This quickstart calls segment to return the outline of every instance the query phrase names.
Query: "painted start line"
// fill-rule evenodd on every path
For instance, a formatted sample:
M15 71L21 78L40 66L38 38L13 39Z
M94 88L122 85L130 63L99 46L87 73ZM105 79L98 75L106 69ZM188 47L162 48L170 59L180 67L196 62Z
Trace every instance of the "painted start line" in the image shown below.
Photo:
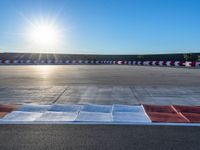
M87 104L81 105L59 104L48 105L34 104L30 104L16 105L0 105L0 124L114 124L147 125L165 125L188 126L200 126L200 106L186 106L170 105L166 106L156 105L120 105L122 104L105 105Z

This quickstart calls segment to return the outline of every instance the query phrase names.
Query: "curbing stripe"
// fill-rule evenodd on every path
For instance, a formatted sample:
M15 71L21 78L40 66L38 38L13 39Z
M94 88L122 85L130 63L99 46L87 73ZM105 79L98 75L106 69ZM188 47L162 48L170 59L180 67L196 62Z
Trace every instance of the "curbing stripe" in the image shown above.
M141 105L123 105L119 104L109 105L98 105L94 104L76 105L56 104L50 105L28 104L24 104L17 110L11 112L7 114L0 120L0 124L23 124L34 123L38 124L43 123L51 123L58 124L62 123L87 124L89 123L94 124L121 124L144 125L169 125L192 126L200 126L200 123L196 123L195 124L195 120L189 120L179 123L179 121L176 123L165 121L165 118L160 119L161 121L164 120L164 122L157 122L155 123L150 121L151 115L149 118L149 112L162 114L161 116L167 116L173 115L174 118L174 112L167 110L167 108L174 108L176 113L178 110L173 106L160 106L148 105L149 109ZM197 122L199 122L200 118L200 113L196 112L195 113L194 117L198 118ZM188 111L188 113L193 113L192 105ZM187 118L182 112L183 116ZM166 110L163 110L164 107Z

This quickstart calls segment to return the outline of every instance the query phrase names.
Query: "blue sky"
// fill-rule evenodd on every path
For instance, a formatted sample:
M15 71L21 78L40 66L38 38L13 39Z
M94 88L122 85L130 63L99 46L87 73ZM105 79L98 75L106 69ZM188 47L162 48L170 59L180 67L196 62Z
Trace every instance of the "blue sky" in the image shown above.
M61 30L62 37L59 44L51 49L44 49L44 52L71 53L113 54L133 54L168 53L191 52L200 52L200 1L196 0L0 0L0 48L1 52L36 52L41 51L39 47L35 47L27 37L26 34L26 30L29 26L30 22L36 22L41 19L47 22L54 22Z

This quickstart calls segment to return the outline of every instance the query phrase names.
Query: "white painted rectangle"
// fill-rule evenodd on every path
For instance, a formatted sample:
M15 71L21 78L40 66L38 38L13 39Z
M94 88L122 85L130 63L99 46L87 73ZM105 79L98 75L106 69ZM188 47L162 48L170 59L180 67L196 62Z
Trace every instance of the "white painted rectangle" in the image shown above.
M113 112L144 112L144 110L142 106L141 105L135 106L137 105L131 106L133 105L126 105L114 104L113 107Z
M73 105L59 104L56 104L52 105L52 106L49 110L49 111L62 112L74 112L75 113L76 112L77 113L81 110L82 106L83 105Z
M34 112L43 112L49 110L51 107L51 105L46 105L32 104L24 104L17 110L19 111Z
M35 120L36 121L75 121L75 120L77 117L77 113L63 112L58 112L48 111L44 113L40 116L40 117Z
M114 113L113 114L113 121L116 122L136 122L134 123L141 122L151 122L150 120L145 113L141 112L116 112Z
M112 111L112 105L99 105L91 104L87 104L85 105L84 105L81 111L90 112L94 112L107 113L111 113Z
M42 115L42 113L36 112L28 112L18 111L14 111L10 113L5 116L2 120L3 121L34 121Z
M77 121L81 121L85 122L83 121L88 122L86 121L95 122L111 122L112 120L112 115L111 113L107 113L91 112L83 112L81 111L78 116L76 120Z

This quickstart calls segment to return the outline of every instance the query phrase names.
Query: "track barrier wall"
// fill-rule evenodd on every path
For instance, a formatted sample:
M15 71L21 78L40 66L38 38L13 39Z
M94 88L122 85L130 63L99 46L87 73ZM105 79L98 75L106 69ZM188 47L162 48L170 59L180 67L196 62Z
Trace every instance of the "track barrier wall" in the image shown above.
M196 68L200 68L200 62L192 61L129 61L115 60L117 61L106 60L102 61L98 60L0 60L0 65L71 65L69 64L78 65L82 65L86 64L91 65L131 65L150 66L161 66L178 67L183 67Z

